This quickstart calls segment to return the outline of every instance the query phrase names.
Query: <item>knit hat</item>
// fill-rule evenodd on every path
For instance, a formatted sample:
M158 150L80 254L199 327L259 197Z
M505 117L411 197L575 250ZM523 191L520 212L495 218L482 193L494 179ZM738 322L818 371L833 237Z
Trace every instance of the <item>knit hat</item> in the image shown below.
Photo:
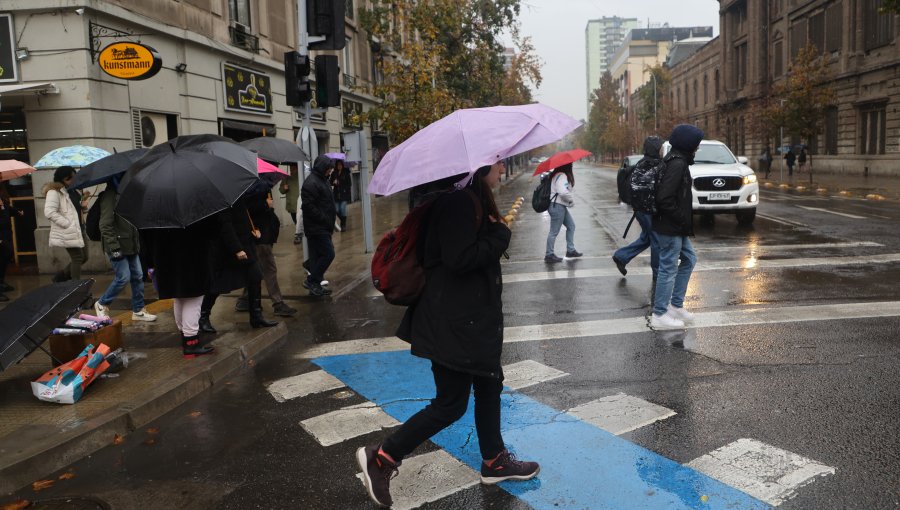
M695 152L704 136L704 132L699 128L690 124L680 124L674 128L669 138L669 142L673 148L682 152L689 153Z

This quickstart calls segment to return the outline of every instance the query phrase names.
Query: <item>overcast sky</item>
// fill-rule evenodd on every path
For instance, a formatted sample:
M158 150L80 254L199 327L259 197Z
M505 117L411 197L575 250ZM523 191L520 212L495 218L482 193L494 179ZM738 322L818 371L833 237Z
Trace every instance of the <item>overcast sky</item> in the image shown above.
M670 26L714 26L714 35L718 35L718 0L522 0L522 10L521 14L522 34L531 36L536 50L543 63L542 71L543 83L535 96L536 100L558 109L578 119L586 119L586 99L585 28L588 20L608 16L614 16L638 18L642 25L668 22Z

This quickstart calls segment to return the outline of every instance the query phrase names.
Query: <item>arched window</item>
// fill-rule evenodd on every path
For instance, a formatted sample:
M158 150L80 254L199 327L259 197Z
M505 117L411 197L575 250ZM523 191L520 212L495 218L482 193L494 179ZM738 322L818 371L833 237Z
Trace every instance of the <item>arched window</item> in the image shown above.
M708 88L709 84L708 75L704 75L703 80L703 91L704 105L708 105L709 99L708 92Z

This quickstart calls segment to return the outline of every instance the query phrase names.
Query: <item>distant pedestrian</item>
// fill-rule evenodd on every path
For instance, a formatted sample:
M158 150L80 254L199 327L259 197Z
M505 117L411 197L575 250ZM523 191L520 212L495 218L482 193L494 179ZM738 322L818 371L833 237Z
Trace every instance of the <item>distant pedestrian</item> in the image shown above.
M551 218L550 228L547 239L544 262L551 263L557 263L563 260L555 254L555 243L562 226L566 226L566 242L567 248L566 257L573 258L580 257L584 254L577 251L574 243L575 227L574 219L569 211L575 204L572 191L575 182L571 162L553 170L548 178L551 179L551 194L552 200L548 210Z
M103 294L94 304L96 313L99 317L109 317L109 306L130 280L131 288L132 320L151 322L158 318L145 310L143 272L140 260L140 242L138 230L115 212L118 195L118 188L121 174L115 176L107 183L106 188L98 197L100 212L99 226L102 238L102 247L115 273L114 279Z
M293 240L294 244L300 244L302 241L302 221L298 222L298 202L300 191L300 181L298 168L299 164L292 164L290 167L290 177L282 180L279 186L280 193L284 196L285 202L285 207L295 225L298 227Z
M24 212L14 207L7 191L4 183L0 183L0 302L4 302L9 301L9 297L5 295L5 292L14 291L14 287L10 285L5 281L6 271L9 264L14 258L12 220L13 214L20 217L24 216Z
M771 168L771 164L773 160L770 150L770 146L765 146L763 152L759 155L759 160L760 173L764 172L765 176L764 178L768 179L770 174Z
M45 196L44 214L50 223L49 246L65 248L70 258L70 263L54 277L54 281L81 280L81 266L88 260L87 239L83 228L81 196L77 191L66 189L74 177L76 171L70 166L63 166L55 169L53 181L46 184L43 189Z
M690 278L696 262L696 255L690 239L693 235L692 180L689 168L694 161L694 156L704 135L702 130L693 125L681 124L674 128L669 140L672 147L664 159L666 165L656 193L657 213L653 219L653 229L658 234L659 252L659 265L650 324L655 329L681 328L693 320L693 314L684 309L684 300Z
M306 179L301 190L301 208L303 216L304 230L309 251L307 265L310 273L302 285L314 296L330 295L331 290L321 286L325 273L335 258L332 236L335 228L336 210L333 193L328 179L335 165L331 158L323 155L316 158L311 174Z
M501 431L501 399L503 375L501 360L503 336L502 285L500 258L510 244L511 232L502 221L491 188L498 185L503 164L479 168L468 188L440 195L429 209L421 251L426 272L424 292L416 305L408 308L398 331L398 336L410 342L412 354L430 360L436 388L436 397L424 408L404 423L381 444L359 448L356 457L369 496L377 505L391 507L390 481L405 457L430 438L462 417L474 388L476 430L481 457L481 484L494 484L508 480L527 480L537 475L540 469L538 463L518 461L506 448ZM478 207L472 193L480 203Z
M784 159L788 167L789 171L789 176L792 176L793 172L793 168L796 160L796 156L793 150L793 148L789 148L787 153L784 155Z
M635 217L642 230L640 237L630 244L615 251L612 258L619 271L623 276L627 274L626 266L632 259L649 247L651 251L651 266L654 282L657 278L659 252L657 235L652 228L652 214L633 207ZM661 159L661 152L664 140L656 136L650 136L645 139L643 149L644 157L634 166L644 169L651 169L659 166Z
M798 172L802 173L805 171L808 160L808 152L806 146L802 146L797 159L798 167Z
M341 160L334 160L334 169L331 175L330 180L332 187L336 209L337 218L342 232L347 230L347 225L348 205L351 200L352 190L352 179L350 169L345 166L345 162Z
M148 265L152 270L152 278L160 299L174 299L174 319L182 340L183 356L188 359L213 353L213 347L202 344L199 338L201 309L204 298L210 291L213 277L210 261L213 241L218 232L218 219L214 216L184 228L148 229L141 232L145 245Z

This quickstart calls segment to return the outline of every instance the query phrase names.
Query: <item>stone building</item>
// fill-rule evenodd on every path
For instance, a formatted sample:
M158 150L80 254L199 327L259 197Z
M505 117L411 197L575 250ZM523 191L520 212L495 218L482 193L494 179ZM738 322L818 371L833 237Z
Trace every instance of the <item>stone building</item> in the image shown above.
M737 154L757 155L766 143L749 130L751 108L787 75L790 62L807 43L812 43L827 61L831 77L829 84L836 91L837 101L825 114L823 131L811 140L801 140L792 133L785 133L783 144L808 144L816 171L862 174L898 174L900 154L900 32L900 15L878 13L883 0L770 0L766 1L720 0L720 36L695 54L672 68L675 103L679 115L688 121L701 120L714 127L710 132L723 138ZM715 92L712 105L704 109L694 99L695 82L700 86L709 79ZM771 140L773 147L779 146L778 140Z
M0 17L0 27L11 27L11 46L0 45L10 64L0 76L0 136L5 142L0 157L33 163L52 149L79 143L111 151L153 146L177 135L212 133L227 136L238 141L264 135L294 140L302 121L301 114L285 103L283 53L297 48L297 0L4 0ZM347 0L346 49L329 53L339 55L342 106L311 116L319 153L341 151L343 133L364 129L377 152L388 149L386 136L360 124L357 115L377 103L369 92L375 79L374 60L366 35L358 26L356 11L365 0ZM47 248L48 224L43 215L42 185L52 178L52 169L12 182L12 195L30 214L17 224L17 255L25 261L36 258L41 272L53 271L68 260L64 252ZM101 49L114 42L140 43L156 50L163 64L157 75L140 81L115 78L101 70L97 57ZM105 270L108 265L97 243L90 243L92 252L87 270ZM249 92L252 84L254 101L246 103L240 96ZM291 222L278 203L285 223Z

